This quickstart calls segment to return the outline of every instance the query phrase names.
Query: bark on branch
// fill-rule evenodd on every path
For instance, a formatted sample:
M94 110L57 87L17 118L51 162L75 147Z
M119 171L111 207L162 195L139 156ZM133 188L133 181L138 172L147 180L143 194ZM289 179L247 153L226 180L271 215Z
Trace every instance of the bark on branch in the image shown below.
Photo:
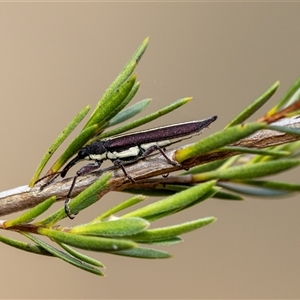
M161 178L163 177L152 178L155 176L172 173L180 168L172 166L159 154L155 154L126 167L127 172L135 179L136 183L131 183L124 175L122 170L114 168L103 169L84 176L78 177L72 196L74 197L98 179L103 172L112 171L113 173L110 183L110 187L99 195L99 199L112 190L118 191L129 188L150 187L160 183L174 182L178 181L179 177L175 177ZM27 186L24 186L0 193L0 216L5 215L33 207L51 196L56 195L58 200L64 200L70 188L73 178L68 178L53 183L41 190L39 184L31 189ZM252 148L264 148L300 140L300 136L295 136L271 130L262 130L234 144L234 146L240 146ZM184 167L190 168L194 166L230 157L239 153L232 151L217 151L207 154L198 156L184 162ZM289 127L300 128L300 117L292 117L283 119L272 124ZM173 157L177 149L167 150L166 153L169 157ZM189 175L180 178L180 182L189 182Z

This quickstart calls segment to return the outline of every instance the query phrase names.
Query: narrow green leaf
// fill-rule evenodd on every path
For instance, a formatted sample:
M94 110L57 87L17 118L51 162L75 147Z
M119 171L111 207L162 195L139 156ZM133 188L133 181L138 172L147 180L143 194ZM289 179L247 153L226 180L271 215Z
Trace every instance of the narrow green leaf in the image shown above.
M290 127L281 126L273 125L269 125L268 128L269 129L282 132L298 136L300 135L300 128Z
M211 189L207 192L203 194L194 200L192 201L185 201L182 206L174 207L172 207L168 210L163 211L159 212L155 212L155 213L150 215L150 214L145 217L149 222L153 222L159 219L164 218L171 215L179 212L183 210L187 209L200 203L206 200L214 195L220 188L213 187L212 189Z
M53 154L62 143L78 125L90 110L90 106L89 105L82 109L79 113L67 126L60 134L49 148L45 154L44 155L36 170L34 175L29 184L30 187L32 187L39 177L43 169Z
M89 264L99 267L105 267L102 263L95 259L81 253L75 250L67 245L58 242L58 243L63 249L76 258Z
M78 248L86 250L97 251L110 251L128 249L135 247L136 245L135 243L127 240L115 239L100 237L90 236L86 236L55 230L40 227L37 230L38 233L65 244Z
M265 128L267 124L261 123L250 123L243 125L238 125L224 129L224 130L217 132L209 136L204 138L198 142L182 149L176 151L176 161L180 162L180 163L192 157L212 151L216 150L219 148L223 147L240 140L252 134L257 131Z
M238 181L239 183L251 185L261 187L273 189L282 190L293 192L300 191L300 184L296 184L283 182L275 181L254 180L253 180L245 180L241 181Z
M130 102L137 92L139 88L140 84L138 81L137 83L135 83L126 97L120 104L121 105L116 105L115 107L111 107L110 113L112 117L116 116L126 105ZM110 120L107 120L106 124L100 125L101 127L97 133L96 138L95 136L94 140L97 139L97 135L99 135L103 130L109 126L108 124ZM99 123L98 124L99 126Z
M33 208L14 219L13 220L5 221L3 225L6 228L16 225L24 223L28 223L35 219L38 216L45 212L56 200L56 196L53 196L48 199L37 205Z
M83 191L78 195L69 203L69 207L71 212L75 214L91 205L99 200L98 197L98 193L107 188L108 182L111 177L111 173L105 173L95 182ZM38 224L46 226L52 226L60 220L66 217L66 212L65 214L64 206L57 211L38 223Z
M150 104L151 100L152 99L145 99L141 101L134 104L126 109L124 109L111 119L109 121L107 125L107 127L110 127L118 124L130 119L142 111Z
M236 166L228 169L212 171L205 173L193 175L193 179L196 181L203 181L215 179L223 180L240 179L247 179L273 175L292 168L300 164L300 161L295 159L277 159L279 160L272 161L260 162L255 164Z
M220 188L215 186L210 190L209 190L204 194L200 197L194 201L186 205L181 207L177 212L191 208L191 207L196 205L214 196L220 189ZM175 214L175 211L174 212Z
M166 258L170 258L171 256L170 254L164 251L154 249L146 248L135 248L133 249L125 250L110 252L111 254L125 256L133 257L138 258L157 259Z
M109 186L109 181L111 177L112 173L108 172L102 175L99 179L87 188L78 195L70 202L69 206L72 212L75 214L88 207L98 201L98 194Z
M140 82L135 82L130 91L126 97L119 106L115 107L113 111L112 110L111 115L113 115L113 117L109 119L107 123L109 123L110 122L112 118L116 117L127 105L133 98L136 94L139 89L140 85ZM105 126L108 127L108 125Z
M159 197L157 196L167 197L165 196L170 196L176 193L190 188L192 186L188 185L172 185L168 184L164 185L162 184L158 184L157 186L152 188L148 188L134 189L135 188L130 189L122 190L122 192L137 193L142 193L145 195ZM204 197L202 201L206 199L206 194L202 197Z
M183 175L194 174L206 172L211 171L217 169L223 165L227 160L227 157L226 159L218 160L211 162L200 165L192 168L182 174Z
M225 128L231 127L235 125L243 123L246 120L251 116L259 109L271 98L278 88L280 83L277 81L265 92L258 98L240 113L228 124Z
M287 151L271 150L261 149L257 149L244 147L230 146L226 146L221 149L221 150L228 151L236 151L242 153L255 154L265 156L282 157L287 156L291 153ZM299 132L300 134L300 131Z
M188 97L190 98L186 98L180 99L169 105L145 117L143 117L134 121L130 122L130 123L116 129L102 133L99 138L100 139L106 138L112 136L125 132L140 126L150 122L166 114L167 114L183 105L189 102L192 98Z
M106 105L110 100L118 89L119 88L123 85L126 80L131 76L137 64L136 62L130 62L117 77L110 85L106 90L102 97L101 98L98 102L89 120L86 124L84 128L85 129L91 125L91 119L94 119L96 114L98 114L101 109L101 106Z
M128 236L129 239L132 240L139 242L152 242L156 240L160 240L167 239L192 231L210 224L216 220L216 218L214 217L207 217L205 218L204 218L176 225L165 227L153 229L150 229L137 234L133 236Z
M183 207L196 200L213 188L215 184L215 181L209 181L190 188L189 189L175 194L162 200L156 202L126 214L122 216L122 218L135 217L139 217L146 218L153 215L174 210Z
M92 223L102 221L107 218L115 214L140 202L146 199L147 198L143 195L137 195L120 203L106 211L93 220Z
M92 235L108 237L119 237L131 235L134 235L148 228L150 224L149 222L143 219L139 218L126 218L124 219L119 219L100 222L94 223L90 223L74 227L69 230L70 233L85 235Z
M52 256L52 254L41 247L37 245L33 245L16 240L5 237L1 235L0 236L0 241L3 243L18 249L26 251L32 253L41 255Z
M163 246L169 246L177 244L182 242L183 240L179 237L173 237L169 239L157 240L152 242L148 242L142 243L144 242L138 242L142 244L147 244Z
M229 168L233 165L237 163L241 159L242 155L240 154L235 154L237 155L227 158L227 160L217 169L221 170L223 169L227 169Z
M300 78L298 78L295 83L291 86L287 92L279 102L271 109L270 109L266 115L267 116L271 116L275 114L277 112L283 107L284 107L291 97L299 90L300 86Z
M99 126L95 125L88 128L83 131L72 141L64 152L58 159L54 164L51 169L51 173L57 172L72 156L78 152L78 150L82 148L95 134L97 130L98 127Z
M22 232L21 233L28 238L33 241L41 247L43 248L54 256L59 258L71 264L72 265L77 267L81 269L97 275L104 276L104 274L99 270L70 255L55 248L36 237L28 233Z
M292 104L296 102L300 99L300 86L290 98L284 106L284 108L285 108Z
M251 187L234 183L221 182L219 185L226 189L240 193L245 195L259 197L280 197L288 195L290 192L288 191L280 190L265 188L255 187Z
M240 201L244 200L241 196L234 194L222 191L218 191L218 192L214 194L213 198L215 199L228 200Z
M136 189L132 188L133 189L128 189L121 191L124 192L134 193L136 192L141 193L145 195L151 196L158 197L158 196L163 197L174 195L174 194L188 189L192 186L188 185L173 185L169 184L163 185L164 184L159 184L155 187L151 188ZM207 196L207 194L205 194L197 200L198 201L199 199L199 202L203 201L210 197L215 193L214 189L211 190L212 194L212 195ZM168 211L165 215L169 215L172 212ZM178 209L175 209L174 212L178 212ZM149 217L148 215L148 219L149 221Z
M122 106L122 102L127 100L126 98L130 93L135 83L136 79L136 75L132 75L132 76L125 81L125 82L112 92L111 97L101 102L97 110L93 114L87 123L84 128L85 129L93 125L97 124L99 128L103 128L109 120L113 117L119 112L118 107Z
M149 43L149 37L148 37L143 40L143 41L139 46L130 59L127 63L124 68L125 68L130 64L133 62L139 62L142 56L146 50L147 47Z
M281 145L282 147L283 145L283 150L289 151L293 154L291 156L295 157L296 156L299 154L300 146L300 140L292 142L291 142L287 144Z
M149 42L149 38L146 38L137 49L129 60L126 64L121 72L117 77L110 85L105 92L98 103L93 113L92 114L91 118L93 118L95 114L99 111L100 107L105 103L110 100L113 94L131 75L134 71L137 64L141 58L147 47ZM89 126L90 125L86 124L85 128Z

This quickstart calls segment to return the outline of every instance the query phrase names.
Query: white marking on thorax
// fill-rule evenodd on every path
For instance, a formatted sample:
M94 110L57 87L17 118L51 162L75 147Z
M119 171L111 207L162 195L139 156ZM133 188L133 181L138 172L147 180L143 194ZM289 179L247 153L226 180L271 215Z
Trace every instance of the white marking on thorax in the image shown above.
M106 157L109 159L119 159L132 157L136 157L138 156L140 151L138 146L135 146L128 149L124 150L120 152L115 151L113 152L108 151Z
M89 160L102 161L108 158L106 158L106 153L101 153L103 154L91 154L88 156L84 158L87 160Z

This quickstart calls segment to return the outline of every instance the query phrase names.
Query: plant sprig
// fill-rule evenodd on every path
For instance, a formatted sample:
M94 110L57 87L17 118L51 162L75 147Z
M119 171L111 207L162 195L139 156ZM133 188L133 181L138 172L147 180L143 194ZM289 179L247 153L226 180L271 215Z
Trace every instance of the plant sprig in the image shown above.
M0 235L0 242L25 251L41 255L56 257L83 270L102 276L103 264L73 248L139 258L170 258L170 253L151 247L155 245L164 246L182 242L181 235L209 225L215 221L216 217L207 217L162 227L155 227L153 222L190 208L210 198L235 201L243 200L244 195L273 198L292 194L300 191L300 184L277 181L262 178L290 170L300 165L300 131L299 110L300 79L298 79L276 105L260 119L254 122L245 122L274 95L279 86L279 82L275 83L240 113L229 122L225 128L188 146L165 151L167 155L183 165L189 171L184 171L178 166L172 166L157 154L128 166L127 170L135 179L134 183L120 175L120 170L100 170L81 177L77 182L70 208L76 214L91 206L109 192L115 190L133 194L130 198L103 212L95 212L93 219L83 224L78 224L70 227L62 226L58 223L67 216L63 207L46 216L48 210L56 201L64 200L70 186L72 178L52 183L42 190L39 185L34 185L52 155L69 135L87 115L91 107L86 106L67 126L49 148L38 165L27 190L11 192L0 197L0 214L31 208L14 219L0 221L0 229L13 231L21 234L29 239L32 243L26 243ZM145 99L127 107L140 88L140 83L136 81L135 69L146 49L149 41L147 37L141 44L116 78L106 90L79 133L67 147L45 174L55 174L79 149L93 141L110 137L138 127L175 110L189 102L192 98L183 98L147 116L130 121L150 104L150 99ZM146 196L164 196L161 200L148 204ZM39 234L55 243L54 247L38 237ZM175 175L164 177L158 175L175 172L180 171ZM106 129L116 125L120 126L109 131ZM121 125L125 120L129 123Z

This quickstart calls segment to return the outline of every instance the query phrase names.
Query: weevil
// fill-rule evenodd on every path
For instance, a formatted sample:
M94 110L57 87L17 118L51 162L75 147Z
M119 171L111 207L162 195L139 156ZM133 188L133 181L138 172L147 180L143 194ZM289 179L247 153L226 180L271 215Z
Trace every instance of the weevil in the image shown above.
M56 173L52 179L45 185L47 185L60 175L63 179L67 173L74 165L83 160L91 160L96 163L84 166L77 171L72 183L65 202L65 212L70 219L74 218L70 211L69 204L71 198L71 194L76 182L77 177L87 174L101 167L104 160L108 160L112 161L114 165L120 167L125 175L130 181L134 182L134 180L127 172L124 165L135 162L144 158L155 151L159 151L167 161L169 163L174 166L182 167L182 165L174 160L168 157L165 152L165 147L189 138L195 134L199 134L201 130L207 127L218 118L216 115L202 120L198 120L164 126L110 138L93 142L79 150L76 157L71 160L64 168L61 172Z

